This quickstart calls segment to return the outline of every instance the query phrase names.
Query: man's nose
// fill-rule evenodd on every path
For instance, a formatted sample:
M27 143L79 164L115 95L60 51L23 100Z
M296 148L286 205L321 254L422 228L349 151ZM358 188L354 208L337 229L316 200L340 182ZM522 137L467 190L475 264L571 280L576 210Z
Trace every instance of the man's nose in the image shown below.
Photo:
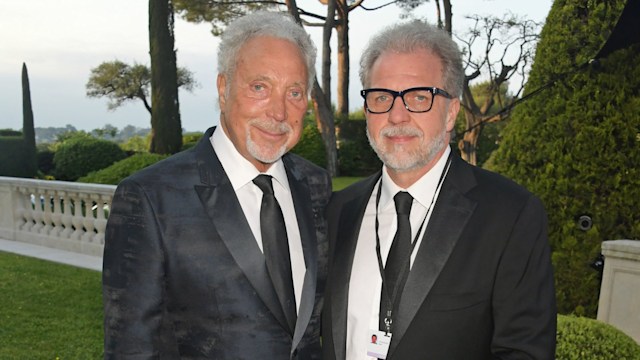
M404 122L409 121L410 117L409 111L405 107L403 100L399 95L394 100L393 104L388 114L389 114L388 121L395 124Z
M282 121L286 120L287 116L286 107L286 95L281 92L274 92L270 100L269 109L267 115L271 117L277 121Z

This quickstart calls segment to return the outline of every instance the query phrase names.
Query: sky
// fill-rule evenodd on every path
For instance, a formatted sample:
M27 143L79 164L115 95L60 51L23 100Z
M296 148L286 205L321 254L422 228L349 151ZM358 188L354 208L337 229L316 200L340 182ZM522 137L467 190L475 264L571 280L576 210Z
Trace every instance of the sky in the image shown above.
M112 112L107 109L107 98L87 98L85 88L91 69L106 61L120 60L126 63L150 64L148 53L148 0L0 0L0 128L22 129L22 99L21 74L22 64L26 63L28 69L35 127L65 127L68 123L81 130L89 131L109 124L120 129L128 125L144 128L150 127L150 117L141 101L130 102ZM219 111L215 84L217 60L216 53L219 40L211 35L209 23L193 24L176 17L175 32L175 44L178 66L185 67L193 72L198 86L192 93L180 91L179 96L182 127L188 131L202 131L218 123ZM399 20L400 10L393 5L374 11L355 10L350 13L350 105L353 111L361 105L358 93L361 87L357 75L359 57L371 34ZM476 14L500 16L509 12L521 17L541 22L545 20L553 0L524 1L520 0L452 0L454 33L462 33L471 26L465 16ZM433 1L413 11L414 16L436 22L435 6ZM326 12L318 0L298 0L298 7L321 14ZM322 35L321 28L307 28L317 47L321 46ZM387 3L389 0L365 0L364 5L370 8ZM335 69L335 31L333 41L333 64ZM335 94L335 70L333 77Z

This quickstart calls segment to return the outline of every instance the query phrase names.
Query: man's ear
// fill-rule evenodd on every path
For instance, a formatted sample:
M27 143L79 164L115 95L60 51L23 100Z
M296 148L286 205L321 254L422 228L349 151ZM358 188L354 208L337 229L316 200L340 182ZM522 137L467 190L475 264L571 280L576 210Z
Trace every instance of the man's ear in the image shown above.
M218 74L217 79L217 86L218 92L219 106L221 111L225 108L226 102L226 78L223 74Z
M454 129L457 116L461 106L460 100L459 98L455 98L450 100L450 103L448 108L446 126L447 131L450 132Z

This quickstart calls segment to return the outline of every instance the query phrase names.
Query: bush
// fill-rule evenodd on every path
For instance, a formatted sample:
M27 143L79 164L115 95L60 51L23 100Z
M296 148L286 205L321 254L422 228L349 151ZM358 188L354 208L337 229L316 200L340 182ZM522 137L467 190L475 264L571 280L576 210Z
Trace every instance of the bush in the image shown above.
M640 346L631 338L619 330L608 324L589 318L558 315L558 322L557 337L556 360L640 360Z
M186 150L196 145L203 135L203 133L199 132L189 132L191 133L187 133L183 134L183 144L181 150L182 151Z
M17 177L32 178L36 176L35 170L35 166L28 166L28 163L35 160L30 158L32 153L22 136L0 136L0 176L10 176Z
M122 149L128 152L146 152L149 150L150 142L150 133L144 137L139 135L135 135L131 137L125 142L121 146Z
M121 160L106 168L90 173L86 176L82 177L77 180L78 182L91 183L108 184L117 185L121 180L142 169L168 157L168 155L145 153L138 153L128 158Z
M23 133L20 131L15 130L11 129L0 129L0 137L18 137L22 138L23 137Z
M620 0L608 1L566 0L554 2L542 32L535 59L525 91L530 92L543 86L563 73L567 75L553 86L515 108L511 120L504 130L499 149L494 152L490 162L491 168L522 184L542 199L549 217L549 240L553 250L552 259L555 269L556 293L559 312L595 317L600 285L599 274L589 266L599 253L603 240L640 239L640 223L638 213L640 206L640 118L637 113L640 106L640 48L637 44L633 47L615 52L596 63L577 70L597 53L606 39L627 1ZM591 228L581 228L577 220L583 215L589 215L593 221Z
M55 153L50 150L39 150L36 154L36 158L38 170L41 174L45 175L49 175L53 173L54 167L53 160Z
M341 176L367 176L377 171L381 168L382 164L376 154L371 147L366 136L366 122L363 120L342 120L339 125L340 131L340 135L338 153L339 171Z
M70 138L58 145L54 158L54 164L55 168L54 173L56 178L61 180L74 181L80 177L84 176L90 172L102 169L125 157L125 153L116 143L109 141L86 136L81 136Z
M320 133L315 124L309 124L304 127L300 140L296 146L290 151L303 157L321 167L326 168L326 153L323 141Z

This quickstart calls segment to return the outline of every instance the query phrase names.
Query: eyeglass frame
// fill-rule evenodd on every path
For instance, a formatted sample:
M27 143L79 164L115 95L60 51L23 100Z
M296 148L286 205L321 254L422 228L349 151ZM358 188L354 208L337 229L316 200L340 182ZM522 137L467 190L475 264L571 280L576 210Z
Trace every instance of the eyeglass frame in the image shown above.
M432 109L434 100L437 95L440 95L448 99L452 99L454 97L446 91L440 88L434 87L413 87L400 91L396 91L388 89L382 88L374 88L364 89L360 91L360 93L364 100L366 110L370 113L375 114L381 114L388 113L394 107L395 101L397 97L401 97L404 107L408 111L414 113L426 113ZM432 93L431 103L427 110L421 111L410 110L404 98L405 94L412 91L416 91L417 90L424 90L428 91ZM389 108L389 109L383 112L375 112L370 110L368 106L366 97L368 93L378 91L389 93L389 94L393 95L393 99Z

